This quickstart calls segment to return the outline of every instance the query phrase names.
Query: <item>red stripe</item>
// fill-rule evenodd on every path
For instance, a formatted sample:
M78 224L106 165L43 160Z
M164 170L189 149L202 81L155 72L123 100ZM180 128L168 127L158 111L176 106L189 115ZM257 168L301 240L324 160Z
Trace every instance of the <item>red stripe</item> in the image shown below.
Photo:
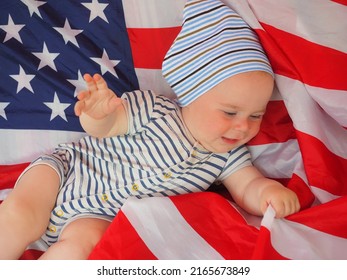
M310 135L298 131L297 135L303 158L305 169L309 184L327 191L335 195L341 196L347 194L347 160L333 153L318 139Z
M29 164L30 163L21 163L23 164L9 165L0 165L0 189L4 189L11 188L13 187L17 179L22 172Z
M252 259L259 260L286 260L286 258L281 255L272 247L271 240L271 234L269 230L265 227L261 226L259 233L254 252L253 253Z
M256 30L268 55L275 72L282 75L301 81L309 85L330 89L347 90L347 80L345 76L345 71L347 67L347 54L334 49L313 43L300 37L286 32L269 25L262 23L265 32L261 30Z
M161 69L163 60L165 55L182 27L172 27L170 28L127 28L130 43L132 51L133 60L135 68L156 69Z
M288 188L292 190L297 194L301 208L301 210L308 208L311 206L315 199L314 195L311 191L308 185L298 176L294 173L293 173L292 177L287 184L285 184Z
M249 145L257 145L273 143L278 143L285 142L291 139L296 139L295 130L291 119L288 114L288 112L283 101L270 101L267 107L266 114L264 115L260 130L257 136L249 142Z
M316 206L287 217L286 219L296 222L326 233L344 238L347 238L347 198L346 196L323 204L318 206Z
M170 197L180 213L193 229L213 247L217 251L226 259L249 259L252 255L254 249L254 245L259 231L253 227L248 225L243 218L228 201L221 196L217 194L209 192L204 192Z
M37 250L33 249L27 249L20 258L20 260L36 260L45 252Z
M347 0L331 0L334 2L347 6Z
M155 260L157 259L151 252L126 217L122 211L120 211L109 227L104 234L102 238L91 253L88 259L115 260Z

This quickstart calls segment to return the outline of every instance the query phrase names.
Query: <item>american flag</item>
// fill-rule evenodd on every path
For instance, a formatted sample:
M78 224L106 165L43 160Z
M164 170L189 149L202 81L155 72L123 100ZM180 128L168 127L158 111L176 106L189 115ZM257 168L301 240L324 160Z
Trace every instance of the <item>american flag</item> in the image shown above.
M0 88L0 127L2 135L1 140L4 163L11 163L23 160L30 160L33 154L26 152L23 158L23 150L29 150L37 142L43 142L54 141L58 135L67 135L66 132L83 132L80 124L73 111L76 95L84 86L82 75L86 73L99 73L103 74L114 91L118 93L138 88L138 81L135 73L121 1L71 1L67 0L55 1L6 0L1 2L0 38L1 42L0 55L0 74L2 78ZM14 139L29 140L33 142L14 143ZM51 148L47 145L43 144L42 151ZM46 136L47 130L54 134Z
M347 171L347 75L347 0L223 0L236 10L257 33L270 59L276 74L276 87L259 135L249 143L255 164L266 176L277 179L298 193L302 207L301 212L280 220L274 219L270 208L263 219L247 215L229 203L225 192L196 194L169 198L131 199L126 203L92 254L90 258L139 259L178 259L182 258L221 259L347 259L347 253L347 180L345 175ZM83 86L82 75L87 72L103 74L110 86L118 93L137 88L153 90L172 97L171 91L161 76L161 61L180 28L185 0L131 0L115 1L95 0L75 1L69 0L49 1L7 0L0 3L0 69L1 73L0 92L0 201L11 191L19 174L27 164L39 154L50 151L56 144L77 139L84 134L73 112L76 93ZM34 258L39 250L34 244L23 258ZM166 212L160 211L165 206Z

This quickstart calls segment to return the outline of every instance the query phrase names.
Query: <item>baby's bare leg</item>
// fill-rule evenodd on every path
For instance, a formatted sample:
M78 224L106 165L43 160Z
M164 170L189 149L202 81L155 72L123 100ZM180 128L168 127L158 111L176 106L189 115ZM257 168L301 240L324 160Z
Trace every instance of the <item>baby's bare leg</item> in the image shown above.
M104 220L96 218L80 218L68 224L61 234L59 241L54 244L42 255L40 259L67 260L80 260L87 259L92 250L100 239L111 222Z
M36 241L45 231L48 224L51 212L55 204L60 182L58 174L50 167L46 165L37 165L28 170L21 178L14 189L0 206L0 259L18 259L30 243Z

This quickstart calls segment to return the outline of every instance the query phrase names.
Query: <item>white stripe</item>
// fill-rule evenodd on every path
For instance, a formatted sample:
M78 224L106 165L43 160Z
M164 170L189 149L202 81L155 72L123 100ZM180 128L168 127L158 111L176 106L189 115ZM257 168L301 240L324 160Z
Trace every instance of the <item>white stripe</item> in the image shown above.
M13 189L2 189L4 190L0 190L0 201L3 201L8 195L12 190Z
M254 13L251 9L247 1L224 0L223 0L220 0L223 2L228 6L238 13L247 24L254 29L262 29L262 28L259 22Z
M123 7L125 16L126 26L129 28L159 28L180 26L182 22L183 14L183 8L186 1L184 0L123 0Z
M291 178L293 173L297 166L298 162L302 162L302 156L296 139L291 139L286 142L280 143L276 143L266 144L260 145L248 146L251 154L253 163L265 176L275 178Z
M48 245L41 239L38 240L30 244L29 245L26 249L29 250L29 249L34 250L45 252L48 248Z
M121 209L144 242L156 257L163 260L168 259L186 259L219 260L224 258L202 238L186 221L181 215L175 206L169 198L157 198L159 197L139 199L131 197L126 202Z
M325 203L336 199L340 197L341 196L334 195L322 189L317 187L311 186L311 190L312 192L320 203Z
M326 89L306 85L306 87L311 96L324 110L326 112L338 122L342 126L347 127L347 112L346 108L347 100L347 91Z
M283 101L283 99L278 89L276 83L271 97L271 101Z
M334 259L334 260L343 259L347 259L347 239L331 235L314 229L304 225L283 219L274 219L275 213L270 205L265 214L261 225L265 227L271 232L271 242L272 246L278 253L287 258L295 260Z
M323 0L290 0L248 0L249 4L255 12L259 21L263 22L285 31L321 45L329 47L343 52L347 52L346 36L347 24L347 7L331 1Z
M166 96L170 98L175 98L175 95L170 87L165 80L162 75L161 69L149 69L135 68L136 75L138 79L139 83L139 86L141 90L152 90L157 93L157 94Z
M81 132L54 131L40 130L16 130L4 129L0 131L0 143L1 151L0 164L13 164L29 162L36 158L44 153L50 152L59 144L78 140L85 134Z
M296 129L305 133L313 136L323 142L330 151L344 158L347 158L347 138L347 130L340 126L340 124L327 114L315 100L310 95L307 85L303 84L302 82L279 75L276 75L276 81L285 103L287 109ZM330 92L327 88L324 93L331 99Z

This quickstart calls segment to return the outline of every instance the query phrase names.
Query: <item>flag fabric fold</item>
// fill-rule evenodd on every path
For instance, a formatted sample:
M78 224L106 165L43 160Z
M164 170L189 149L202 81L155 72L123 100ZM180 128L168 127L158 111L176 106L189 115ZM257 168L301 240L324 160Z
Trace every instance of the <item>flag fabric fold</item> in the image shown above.
M280 181L298 194L302 208L300 212L280 220L272 218L270 208L264 218L250 216L232 204L221 188L216 192L200 193L168 198L129 199L91 255L91 259L328 259L346 259L347 225L346 217L347 171L347 81L346 77L347 61L347 1L311 0L222 0L237 12L257 33L274 69L276 86L265 116L259 135L249 143L254 163L266 176ZM58 143L74 141L84 134L73 109L77 92L83 88L82 75L87 72L102 74L116 94L135 89L150 89L173 98L172 91L161 76L161 61L180 29L185 0L105 0L57 1L5 0L0 3L0 147L0 202L6 199L21 171L40 154L50 152ZM36 258L46 249L40 245L31 245L23 256L24 260Z
M282 219L275 219L273 210L270 206L262 219L242 212L234 205L219 194L211 192L206 192L167 198L147 198L141 200L134 198L128 200L105 234L91 254L89 259L192 259L214 260L227 259L272 259L321 260L329 259L342 260L346 259L347 239L347 231L345 226L347 222L347 215L340 210L347 203L345 198L337 199L331 202L310 208ZM331 218L338 211L341 215L332 222ZM122 225L127 225L124 231ZM317 213L321 214L317 220Z

